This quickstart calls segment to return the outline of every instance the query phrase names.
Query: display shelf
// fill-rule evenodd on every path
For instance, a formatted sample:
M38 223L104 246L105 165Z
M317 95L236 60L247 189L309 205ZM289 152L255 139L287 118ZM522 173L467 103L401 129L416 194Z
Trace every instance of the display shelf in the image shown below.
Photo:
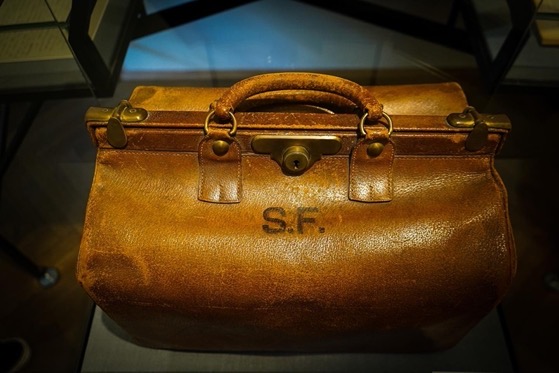
M0 5L0 98L5 101L32 97L37 98L62 96L93 95L100 97L112 95L122 64L138 15L143 9L143 2L136 0L103 0L91 1L67 0L4 0Z
M534 4L538 7L536 14L535 27L535 31L540 45L548 47L559 47L559 0L533 0Z
M327 353L263 353L251 352L241 353L186 351L177 351L147 348L133 343L128 335L98 307L95 307L87 343L83 356L80 372L128 372L135 371L166 372L172 371L191 372L208 372L228 371L247 372L251 371L266 372L292 371L321 372L343 371L352 372L369 372L374 371L391 372L515 372L515 362L502 324L503 320L498 309L494 310L483 319L455 346L446 350L430 353L367 353L363 352Z
M543 45L538 22L549 16L549 7L543 7L547 2L543 0L512 0L502 1L464 0L464 12L466 23L476 46L476 55L480 69L490 90L509 87L534 87L538 88L557 87L559 83L559 48Z

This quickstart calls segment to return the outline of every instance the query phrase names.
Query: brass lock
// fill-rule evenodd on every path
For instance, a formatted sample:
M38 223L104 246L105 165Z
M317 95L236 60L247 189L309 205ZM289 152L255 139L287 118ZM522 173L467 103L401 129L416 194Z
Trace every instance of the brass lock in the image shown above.
M317 161L321 159L322 155L332 155L337 153L341 148L341 141L339 137L335 136L289 136L267 135L256 135L252 141L252 147L255 153L266 154L270 154L271 158L279 164L285 174L295 176L303 174L306 171Z
M304 172L308 167L310 163L310 154L304 146L300 146L296 145L288 148L283 152L282 161L282 168L287 169L289 173L298 174Z

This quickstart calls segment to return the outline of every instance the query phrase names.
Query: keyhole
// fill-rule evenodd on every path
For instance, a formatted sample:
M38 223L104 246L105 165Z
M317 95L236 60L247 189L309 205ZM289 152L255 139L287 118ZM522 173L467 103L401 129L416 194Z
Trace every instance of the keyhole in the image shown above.
M282 167L287 173L296 174L300 174L306 170L309 164L310 158L308 152L304 147L300 146L292 146L285 150L283 156Z

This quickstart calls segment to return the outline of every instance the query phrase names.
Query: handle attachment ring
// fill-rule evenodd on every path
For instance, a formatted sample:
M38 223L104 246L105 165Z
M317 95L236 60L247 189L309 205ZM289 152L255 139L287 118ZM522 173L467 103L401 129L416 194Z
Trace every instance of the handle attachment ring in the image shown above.
M392 135L393 129L393 123L391 118L386 112L382 111L382 117L383 117L387 120L388 136ZM369 114L366 111L365 113L361 118L359 125L359 133L363 136L367 135L366 134L365 129L365 121Z
M232 111L228 112L231 122L232 126L228 133L229 136L233 137L236 135L237 129L237 121ZM209 132L209 125L210 123L213 119L215 115L215 110L211 110L208 114L205 120L204 127L204 135L207 135Z

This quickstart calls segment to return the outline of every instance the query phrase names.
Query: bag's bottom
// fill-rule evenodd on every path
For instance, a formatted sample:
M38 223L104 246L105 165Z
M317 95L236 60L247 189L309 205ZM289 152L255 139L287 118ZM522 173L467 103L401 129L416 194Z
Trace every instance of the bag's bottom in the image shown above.
M189 335L188 331L179 336L173 333L138 333L138 329L130 333L122 329L116 333L121 337L137 345L148 348L196 352L268 354L315 353L429 353L447 350L455 346L470 330L477 323L459 325L448 323L421 329L353 332L349 333L339 332L321 336L319 332L308 331L308 335L292 332L268 334L257 331L234 334L226 333L216 333L211 327L206 334L198 332ZM111 329L115 327L120 328L116 323Z
M453 347L459 342L460 338L442 341L433 341L418 333L402 332L372 335L350 340L322 340L304 343L299 342L277 345L268 343L258 344L248 344L244 341L240 341L236 344L222 344L220 340L205 345L195 344L173 344L162 341L156 341L133 336L131 341L139 346L156 349L197 352L222 353L278 354L313 353L429 353L443 351Z

